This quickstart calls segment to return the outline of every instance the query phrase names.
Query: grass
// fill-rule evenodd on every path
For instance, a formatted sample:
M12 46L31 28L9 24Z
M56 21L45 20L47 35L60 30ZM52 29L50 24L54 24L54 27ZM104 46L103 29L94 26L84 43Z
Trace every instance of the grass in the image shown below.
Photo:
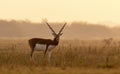
M114 40L109 43L109 44L101 40L86 40L88 41L82 40L62 40L59 45L53 51L51 62L50 64L48 63L47 56L45 57L43 57L43 53L41 52L35 52L34 56L35 60L35 62L34 63L30 61L30 49L28 45L28 43L26 39L12 39L14 40L6 39L1 39L0 42L0 74L31 74L35 73L36 74L40 73L45 74L81 74L90 74L88 73L97 74L119 74L120 72L120 44L118 40Z
M48 67L43 68L42 66L42 68L38 67L31 68L25 67L19 67L12 69L0 68L0 74L120 74L120 69L98 69L84 68L68 68L64 70L59 68L51 67L50 68Z

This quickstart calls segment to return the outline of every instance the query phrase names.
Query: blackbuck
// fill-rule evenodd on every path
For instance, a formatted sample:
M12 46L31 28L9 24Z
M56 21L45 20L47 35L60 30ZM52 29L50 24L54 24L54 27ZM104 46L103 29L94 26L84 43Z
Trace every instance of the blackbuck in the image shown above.
M67 23L64 24L58 33L56 33L48 23L46 23L52 32L52 34L54 37L54 39L53 40L49 39L37 38L33 38L29 40L29 44L31 49L31 51L30 55L32 59L33 55L33 54L35 50L39 50L44 52L44 56L45 56L47 51L48 51L48 57L50 61L51 55L51 50L53 50L53 48L54 48L58 45L60 37L63 33L62 32L64 28Z

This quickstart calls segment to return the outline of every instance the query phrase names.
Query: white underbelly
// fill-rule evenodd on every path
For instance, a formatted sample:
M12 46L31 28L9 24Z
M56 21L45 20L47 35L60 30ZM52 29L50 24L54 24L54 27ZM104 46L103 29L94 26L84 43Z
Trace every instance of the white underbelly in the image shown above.
M34 49L36 50L45 51L46 49L46 44L36 44ZM54 48L56 46L52 45L49 45L48 48L48 50L50 50Z
M53 45L49 45L48 50L50 50L56 47Z

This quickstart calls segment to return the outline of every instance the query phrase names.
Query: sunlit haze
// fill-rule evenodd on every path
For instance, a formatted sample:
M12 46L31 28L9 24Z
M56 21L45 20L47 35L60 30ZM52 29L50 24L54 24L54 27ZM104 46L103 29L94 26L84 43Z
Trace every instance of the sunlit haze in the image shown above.
M8 20L12 19L19 20L25 20L27 19L34 22L39 22L43 19L47 18L49 22L50 21L54 22L58 21L60 22L65 21L69 22L76 21L86 21L92 23L103 23L107 24L107 23L112 26L115 25L119 26L120 24L120 0L0 0L0 19L4 19Z

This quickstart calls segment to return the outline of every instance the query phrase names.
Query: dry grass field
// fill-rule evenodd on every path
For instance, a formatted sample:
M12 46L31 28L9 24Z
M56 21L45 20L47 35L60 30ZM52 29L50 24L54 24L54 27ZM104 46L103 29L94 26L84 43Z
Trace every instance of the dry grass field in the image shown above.
M42 52L38 52L36 51L34 55L34 64L31 60L30 62L30 49L28 45L27 39L0 39L0 74L40 74L120 74L120 41L118 40L76 40L78 39L72 40L61 40L59 45L53 50L52 54L51 63L48 63L47 56L43 57L43 53Z

